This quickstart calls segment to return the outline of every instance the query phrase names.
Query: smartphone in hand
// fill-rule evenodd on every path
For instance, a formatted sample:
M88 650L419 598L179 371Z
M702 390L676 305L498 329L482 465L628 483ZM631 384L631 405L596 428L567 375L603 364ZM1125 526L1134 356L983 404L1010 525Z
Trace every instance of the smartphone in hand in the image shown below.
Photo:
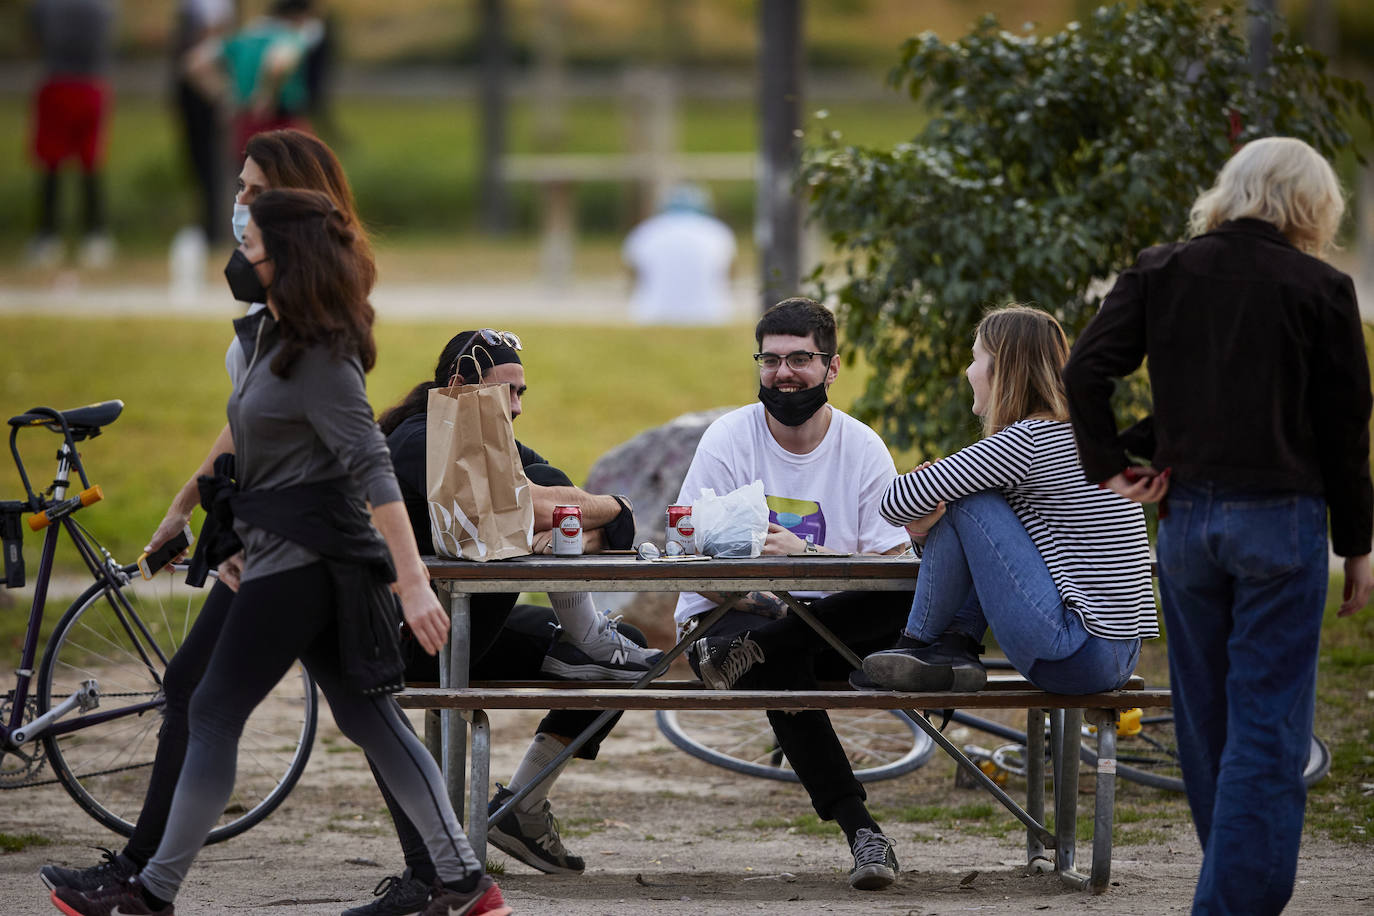
M1156 477L1168 478L1171 473L1171 467L1159 471L1152 467L1146 466L1131 465L1123 469L1122 476L1130 483L1134 483L1140 480Z
M158 572L169 564L176 557L186 551L194 540L193 532L188 524L182 532L172 538L154 551L140 555L137 563L140 573L144 579L150 579Z

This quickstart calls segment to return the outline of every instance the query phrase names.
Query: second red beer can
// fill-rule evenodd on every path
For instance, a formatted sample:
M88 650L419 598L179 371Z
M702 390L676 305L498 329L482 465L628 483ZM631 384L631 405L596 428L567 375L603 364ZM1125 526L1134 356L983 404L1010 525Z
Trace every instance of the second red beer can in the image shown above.
M553 554L559 556L577 556L583 554L583 532L580 506L556 506L553 513L553 536L552 540Z
M665 554L671 556L695 553L694 528L692 517L692 507L683 505L668 506L666 515Z

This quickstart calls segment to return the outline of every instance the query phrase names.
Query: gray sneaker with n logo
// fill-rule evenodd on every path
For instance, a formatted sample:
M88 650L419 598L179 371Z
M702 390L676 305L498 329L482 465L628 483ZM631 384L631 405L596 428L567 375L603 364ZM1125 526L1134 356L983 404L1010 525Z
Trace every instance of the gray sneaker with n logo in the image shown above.
M616 620L601 614L597 627L586 641L580 644L569 640L566 633L559 627L540 668L545 673L568 679L587 680L600 679L634 681L651 669L663 656L662 651L641 647L619 632Z

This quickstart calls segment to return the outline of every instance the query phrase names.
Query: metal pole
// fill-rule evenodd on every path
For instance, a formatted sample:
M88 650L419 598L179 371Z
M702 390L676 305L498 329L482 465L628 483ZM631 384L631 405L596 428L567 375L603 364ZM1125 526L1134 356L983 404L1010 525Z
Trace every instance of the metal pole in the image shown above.
M761 127L756 212L756 240L760 254L762 309L797 293L801 275L800 260L801 233L800 208L793 185L800 163L800 116L802 93L803 42L803 5L801 0L760 0L759 117Z
M482 231L492 234L504 234L510 228L510 207L504 172L504 158L506 149L507 83L508 79L504 0L481 0L479 8L481 43L480 85L479 90L480 132L479 192Z

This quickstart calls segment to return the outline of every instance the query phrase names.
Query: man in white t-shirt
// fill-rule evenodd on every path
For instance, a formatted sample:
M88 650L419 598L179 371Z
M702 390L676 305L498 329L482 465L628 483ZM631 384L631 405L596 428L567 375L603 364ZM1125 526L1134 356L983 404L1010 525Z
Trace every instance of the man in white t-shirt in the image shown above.
M637 322L663 324L720 324L731 318L729 276L737 245L730 227L710 214L709 200L704 191L691 184L680 184L671 190L661 212L641 222L627 236L622 253L623 260L634 271L635 283L631 296L631 315Z
M702 436L677 502L692 504L705 486L721 494L761 479L771 514L764 554L837 553L897 554L910 547L908 532L881 519L878 500L897 472L883 441L869 427L827 403L827 390L839 371L834 315L810 299L792 298L769 308L756 327L761 402L737 409L716 420ZM697 632L688 661L711 688L814 689L818 679L845 679L853 669L827 643L771 593L754 592L742 599L709 630ZM891 844L865 806L866 796L824 711L768 714L780 746L823 820L836 820L845 833L855 860L849 881L856 889L880 889L894 882L898 866ZM911 592L842 592L812 595L811 609L837 636L858 653L896 638L911 608ZM681 632L693 633L702 614L716 605L711 596L683 593L674 614Z

